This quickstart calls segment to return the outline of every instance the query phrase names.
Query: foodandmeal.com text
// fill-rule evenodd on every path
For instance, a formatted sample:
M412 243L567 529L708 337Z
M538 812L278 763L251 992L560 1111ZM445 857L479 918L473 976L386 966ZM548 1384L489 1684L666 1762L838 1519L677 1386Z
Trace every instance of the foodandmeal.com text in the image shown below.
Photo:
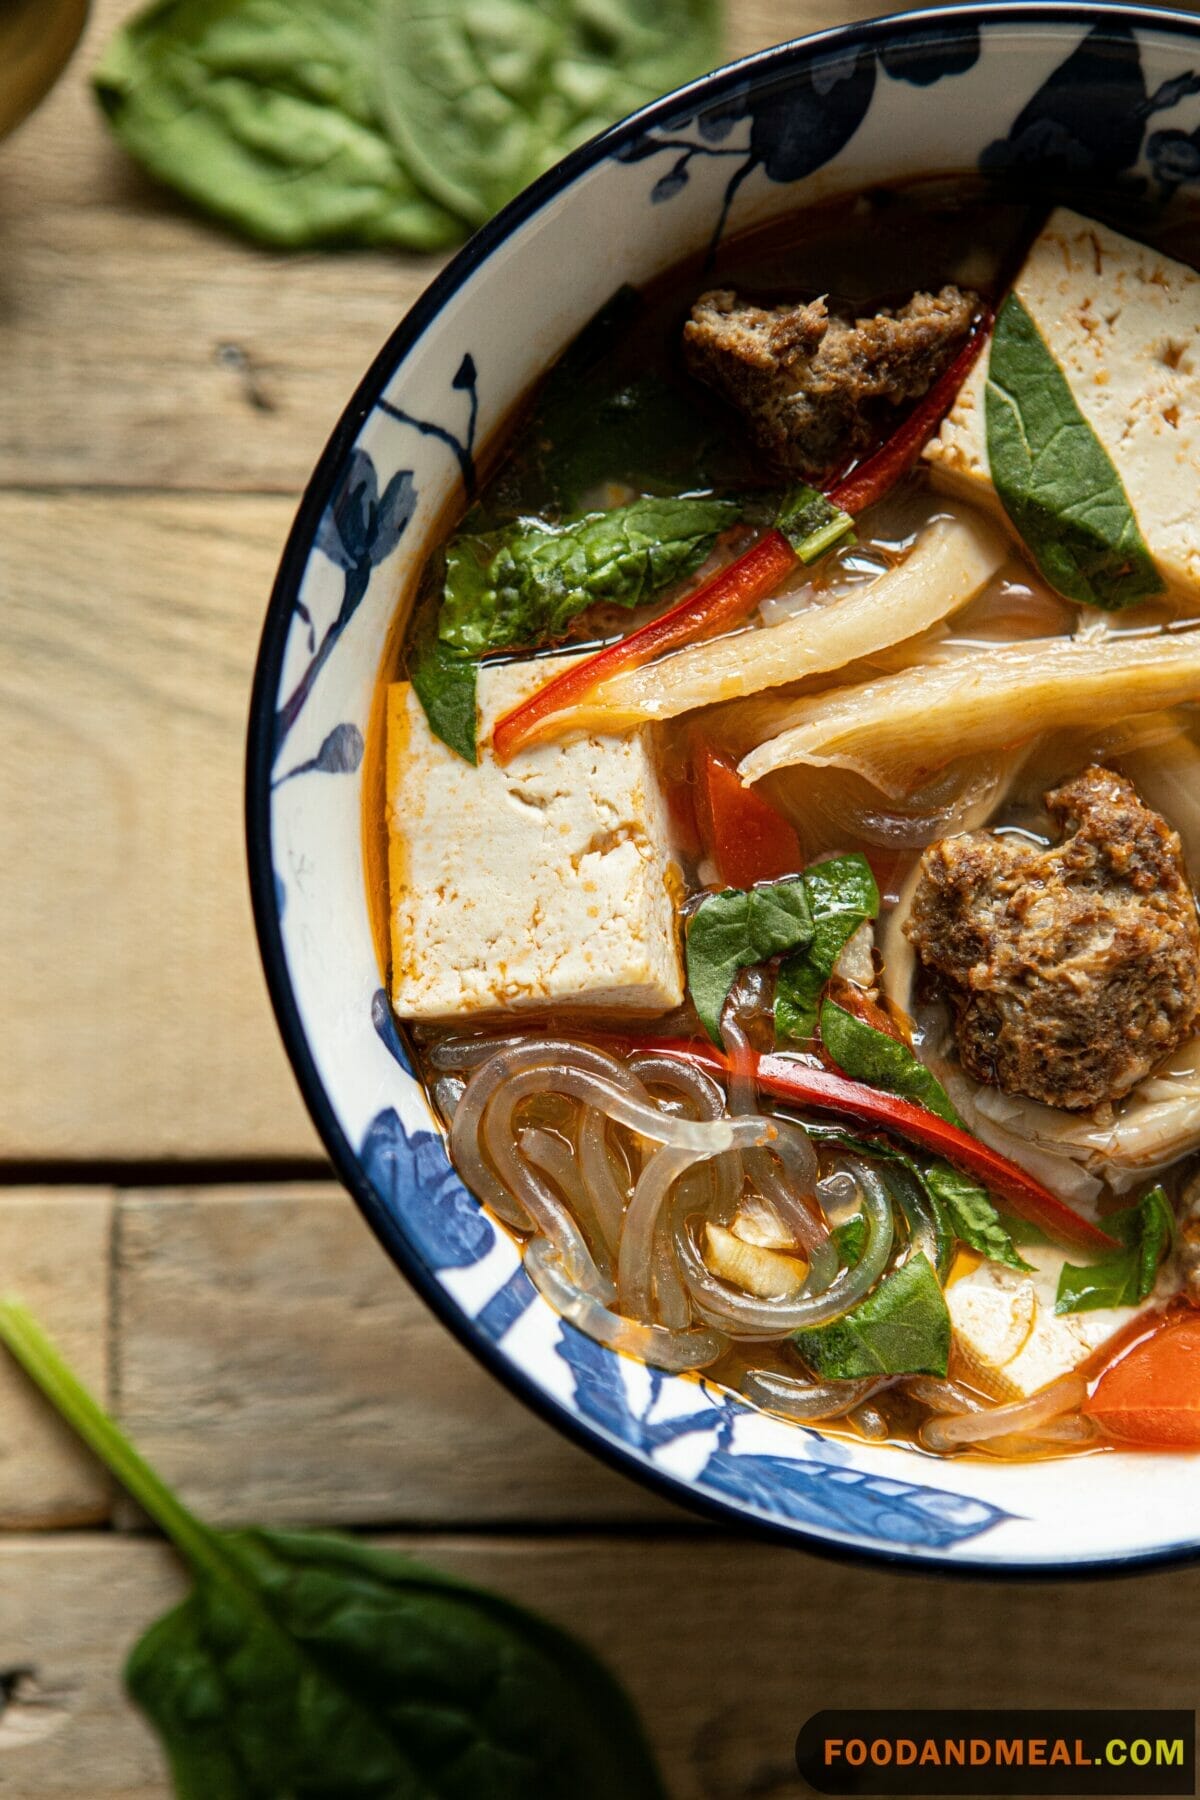
M796 1749L798 1767L813 1791L832 1794L905 1794L1086 1795L1195 1794L1195 1713L1114 1709L1110 1711L952 1711L824 1712L809 1720L799 1734Z

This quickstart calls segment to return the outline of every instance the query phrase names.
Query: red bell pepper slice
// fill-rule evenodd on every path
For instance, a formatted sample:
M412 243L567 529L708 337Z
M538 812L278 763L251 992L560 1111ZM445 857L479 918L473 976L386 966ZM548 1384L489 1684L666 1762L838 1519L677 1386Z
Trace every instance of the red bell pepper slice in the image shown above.
M943 373L883 447L826 493L831 504L855 516L880 499L915 465L923 449L948 410L979 355L990 330L993 315L990 310L978 317L970 336Z
M548 718L582 701L599 684L617 674L636 669L652 659L740 621L787 576L799 559L781 531L773 528L761 535L745 552L716 573L660 617L559 674L499 720L491 738L496 757L502 764L538 736Z
M491 736L495 756L502 764L539 736L547 720L581 701L605 680L739 622L789 574L799 559L784 533L775 526L761 535L750 548L660 617L564 671L499 720ZM980 353L992 320L990 311L980 315L967 342L909 416L880 450L825 495L832 507L853 516L878 500L914 465Z
M718 755L709 745L703 745L695 757L698 786L697 818L705 850L715 864L722 883L744 890L760 882L774 881L800 872L805 864L797 832L757 789L744 787L733 763Z
M1003 1197L1015 1215L1035 1225L1063 1246L1096 1254L1118 1248L1116 1241L1064 1203L1023 1170L979 1140L916 1103L868 1086L832 1071L773 1054L757 1055L753 1075L760 1089L791 1105L814 1107L894 1132L935 1153ZM677 1057L712 1071L729 1072L729 1058L702 1040L637 1040L637 1047Z

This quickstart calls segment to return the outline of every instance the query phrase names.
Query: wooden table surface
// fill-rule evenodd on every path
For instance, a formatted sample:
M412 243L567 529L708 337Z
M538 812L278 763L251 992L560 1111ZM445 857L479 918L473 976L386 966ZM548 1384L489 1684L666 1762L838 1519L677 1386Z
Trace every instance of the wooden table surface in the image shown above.
M611 1658L641 1703L677 1800L773 1800L800 1793L790 1748L802 1718L827 1703L1194 1704L1200 1570L1114 1583L1004 1587L866 1572L718 1532L663 1504L561 1440L489 1380L401 1283L327 1173L277 1039L257 963L242 863L240 772L250 671L269 584L298 491L359 372L434 271L430 261L387 255L274 256L245 247L189 213L141 176L108 140L87 92L87 72L129 0L99 0L83 47L55 95L0 152L0 865L6 872L0 918L0 1160L0 1286L25 1295L152 1460L211 1519L326 1523L370 1529L544 1609ZM0 1364L0 1794L19 1800L165 1800L169 1789L158 1746L120 1694L119 1663L135 1635L182 1588L179 1568L7 1365ZM742 52L872 5L731 0L731 51Z

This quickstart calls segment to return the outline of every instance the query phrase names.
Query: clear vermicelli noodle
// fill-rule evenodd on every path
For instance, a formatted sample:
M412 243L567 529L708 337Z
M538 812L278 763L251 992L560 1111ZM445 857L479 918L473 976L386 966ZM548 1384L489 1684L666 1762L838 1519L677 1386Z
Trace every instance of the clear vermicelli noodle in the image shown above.
M389 998L459 1175L516 1240L536 1290L571 1330L666 1373L698 1376L779 1420L854 1439L857 1454L885 1473L891 1444L935 1456L1035 1459L1133 1448L1200 1449L1200 1381L1172 1351L1200 1303L1200 526L1161 496L1200 479L1200 368L1163 361L1162 344L1200 330L1200 278L1149 217L1119 230L1061 207L1041 214L974 181L937 179L832 200L720 246L711 273L684 265L612 298L480 454L480 488L401 596L362 766L376 939ZM1156 1371L1148 1402L1125 1357L1130 1344ZM983 405L988 380L1011 405Z

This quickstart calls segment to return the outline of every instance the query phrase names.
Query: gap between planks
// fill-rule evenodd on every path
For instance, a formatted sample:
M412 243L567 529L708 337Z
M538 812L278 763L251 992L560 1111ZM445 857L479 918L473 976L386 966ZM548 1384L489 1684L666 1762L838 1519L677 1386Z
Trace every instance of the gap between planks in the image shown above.
M218 1522L514 1526L673 1523L695 1530L691 1517L595 1462L506 1392L428 1311L375 1242L348 1196L333 1183L295 1182L226 1187L84 1191L36 1189L0 1191L0 1288L26 1296L151 1462L199 1513ZM127 1500L112 1495L88 1454L71 1443L16 1369L0 1361L0 1524L51 1527L107 1518L127 1527L141 1522Z

